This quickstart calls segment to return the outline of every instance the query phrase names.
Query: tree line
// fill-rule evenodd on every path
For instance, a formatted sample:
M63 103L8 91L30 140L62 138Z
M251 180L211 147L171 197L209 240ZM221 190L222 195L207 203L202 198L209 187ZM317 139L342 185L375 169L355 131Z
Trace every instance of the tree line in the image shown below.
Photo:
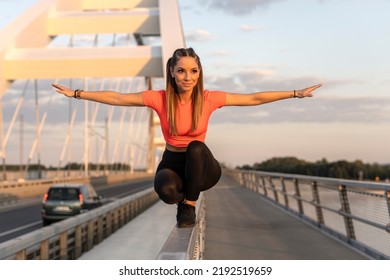
M344 160L329 162L325 159L322 159L315 162L310 162L294 157L275 157L262 162L253 164L252 166L248 165L239 166L237 169L266 171L269 172L275 172L306 175L311 176L316 176L337 178L359 180L389 180L390 176L390 164L364 163L360 160L356 160L351 162Z
M30 164L29 166L23 165L6 165L5 168L6 171L17 171L24 170L27 168L28 171L45 170L84 170L85 168L84 164L80 163L72 162L73 163L69 163L62 167L58 168L59 167L48 166L41 164ZM88 165L88 169L91 170L101 170L105 168L106 168L110 170L130 170L130 165L122 163L105 164L101 164L89 163Z

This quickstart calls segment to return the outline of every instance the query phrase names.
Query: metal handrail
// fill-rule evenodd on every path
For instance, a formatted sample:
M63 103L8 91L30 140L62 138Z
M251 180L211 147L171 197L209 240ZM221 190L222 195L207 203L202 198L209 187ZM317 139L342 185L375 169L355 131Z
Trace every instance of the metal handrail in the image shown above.
M390 184L379 182L370 182L300 175L247 170L228 170L227 173L242 185L258 193L269 201L279 206L314 226L343 241L375 259L390 259Z
M238 172L248 174L260 174L264 177L280 178L289 179L295 179L304 181L309 182L315 181L318 183L325 185L336 186L343 185L356 187L361 188L367 188L375 190L385 190L390 191L390 184L382 182L360 181L356 180L333 178L323 177L294 174L283 173L273 172L255 171L251 170L233 170L232 172Z
M44 228L31 232L15 239L4 242L0 244L0 259L38 259L42 260L67 259L78 259L85 252L89 251L93 246L98 244L143 211L159 200L153 188L149 188L145 190L124 198L115 201L103 206L90 211L53 224Z

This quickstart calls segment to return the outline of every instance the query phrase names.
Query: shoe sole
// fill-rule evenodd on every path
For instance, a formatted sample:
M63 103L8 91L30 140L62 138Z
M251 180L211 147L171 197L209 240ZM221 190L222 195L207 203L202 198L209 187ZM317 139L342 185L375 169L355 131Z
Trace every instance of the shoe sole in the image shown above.
M194 227L196 225L196 221L195 223L189 224L178 224L177 222L177 227L180 228L187 228Z

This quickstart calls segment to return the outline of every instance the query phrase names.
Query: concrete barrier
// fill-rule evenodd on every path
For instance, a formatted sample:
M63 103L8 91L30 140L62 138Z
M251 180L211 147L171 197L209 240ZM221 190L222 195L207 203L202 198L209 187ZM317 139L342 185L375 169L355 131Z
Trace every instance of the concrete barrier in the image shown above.
M5 193L0 193L0 207L5 206L16 203L20 200L19 199L17 196L11 194Z
M40 260L71 259L78 259L85 252L90 250L94 245L98 244L153 204L158 201L158 197L153 188L148 189L124 198L118 200L83 214L78 215L35 231L29 233L12 240L7 241L0 244L0 259L4 259L13 260L17 259L26 260L36 259Z
M158 260L198 260L203 259L204 249L204 237L206 225L205 221L206 205L205 207L204 193L201 193L198 202L199 207L197 207L196 212L197 218L197 222L195 226L191 228L179 228L175 225L162 248L156 258Z
M111 184L123 182L134 179L151 177L153 174L148 173L144 172L137 172L132 174L128 173L121 173L107 176L87 177L69 177L48 179L34 180L30 180L23 182L18 182L16 181L4 183L0 185L0 206L12 204L18 202L19 199L30 198L42 197L49 187L54 184L70 182L85 183L90 183L94 186L107 184Z

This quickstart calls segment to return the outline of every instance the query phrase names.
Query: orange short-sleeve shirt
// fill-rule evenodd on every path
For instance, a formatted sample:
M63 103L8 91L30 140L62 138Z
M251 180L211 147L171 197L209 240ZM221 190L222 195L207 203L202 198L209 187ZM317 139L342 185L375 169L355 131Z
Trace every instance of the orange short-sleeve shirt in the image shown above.
M196 140L204 142L206 137L209 119L213 111L225 105L226 99L226 92L218 91L212 91L204 90L204 101L201 118L200 118L197 129L191 132L192 120L192 102L183 105L179 103L177 111L177 135L171 135L169 129L169 125L166 108L166 94L165 90L156 91L154 90L147 90L142 93L144 105L151 108L159 115L162 133L166 142L171 145L177 147L187 147L190 142Z

